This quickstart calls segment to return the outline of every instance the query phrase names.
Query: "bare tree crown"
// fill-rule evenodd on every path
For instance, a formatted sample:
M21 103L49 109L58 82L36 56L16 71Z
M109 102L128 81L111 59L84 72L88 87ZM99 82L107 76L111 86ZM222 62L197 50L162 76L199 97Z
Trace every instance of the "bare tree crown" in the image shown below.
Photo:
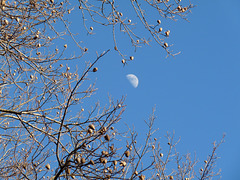
M167 38L171 35L171 31L162 26L162 20L176 20L177 17L185 19L193 5L180 0L133 0L122 2L114 0L80 0L71 2L66 0L61 1L51 0L0 0L0 62L1 66L0 73L0 177L4 179L119 179L192 179L197 176L201 179L210 179L217 174L213 169L216 158L215 151L220 144L214 144L213 152L205 162L199 173L193 170L197 160L191 160L190 155L180 156L176 149L176 143L169 133L166 137L168 144L167 151L163 151L163 146L154 136L153 124L155 117L154 112L146 122L148 129L144 143L138 144L137 139L137 133L130 129L126 133L122 134L113 126L121 120L121 116L125 109L124 98L114 102L110 98L108 106L101 107L100 103L92 104L91 109L84 104L92 96L96 89L93 83L87 79L89 73L98 73L97 64L110 50L97 54L96 58L85 63L85 69L80 71L78 67L72 68L68 65L68 61L79 61L89 51L71 30L71 20L67 16L73 11L79 11L87 34L94 34L94 24L98 24L112 28L113 48L121 57L123 65L134 60L134 56L125 56L118 44L118 33L125 33L133 46L137 48L150 43L150 39L141 36L135 30L136 23L121 11L123 3L128 3L128 8L135 13L138 20L143 26L139 27L147 31L152 39L162 48L166 51L167 55L175 55L170 49L171 45L167 43ZM159 15L159 20L147 15L144 9L150 9ZM66 51L71 46L76 46L79 51L69 55ZM66 38L70 38L73 44L63 43Z

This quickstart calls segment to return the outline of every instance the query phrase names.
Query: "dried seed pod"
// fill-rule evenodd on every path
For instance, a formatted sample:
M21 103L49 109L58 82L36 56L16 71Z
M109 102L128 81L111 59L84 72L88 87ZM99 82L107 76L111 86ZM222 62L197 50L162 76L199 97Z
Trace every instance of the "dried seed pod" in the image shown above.
M51 3L54 3L54 0L50 0Z
M162 32L163 28L159 28L159 32Z
M160 157L163 157L163 153L160 153Z
M105 128L104 126L102 129L103 132L106 132L107 130L106 126Z
M174 179L173 176L169 176L169 179L172 180Z
M138 172L136 171L133 173L136 175L138 175Z
M70 168L67 168L66 171L67 174L70 174L70 170L71 172Z
M90 160L90 164L93 165L95 164L93 160Z
M81 159L79 158L80 157L76 158L77 163L80 164L81 163Z
M87 161L86 160L83 156L81 159L81 164L83 164Z
M102 134L104 134L107 130L107 128L106 127L102 127L100 131L98 131Z
M140 175L139 178L141 180L145 180L145 176L144 175Z
M152 145L152 149L155 149L155 147L156 146Z
M90 124L89 127L90 129L95 130L95 126L92 124Z
M130 155L130 151L125 151L125 153L124 153L126 157L129 157Z
M89 128L87 132L90 134L94 133L93 132L93 130Z
M88 50L88 48L86 48L85 47L84 52L87 52Z
M92 25L90 28L91 32L93 29Z
M117 161L115 160L114 159L113 163L116 167L117 164Z
M50 164L48 164L44 167L48 170L50 170Z
M88 147L87 146L86 143L83 143L82 146L84 148Z
M103 158L100 158L100 162L104 164L108 163L107 162L107 159Z
M114 145L110 146L110 149L113 153L114 149L114 146L112 146Z
M105 140L110 141L110 136L108 134L104 136Z
M157 23L160 24L161 24L161 20L157 20Z
M64 48L67 48L67 44L66 45L65 43Z
M207 164L208 163L206 159L205 161L203 162Z
M164 35L169 36L170 32L170 30L169 30L164 33L166 34Z
M9 21L5 19L3 22L4 25L8 25L9 23Z
M165 42L164 45L166 47L168 47L168 43ZM167 144L170 145L170 143Z
M125 167L127 163L125 161L121 161L120 163L120 167L121 166Z
M135 58L132 56L130 56L130 60L133 60Z
M121 61L124 65L125 61L123 58Z
M181 11L183 9L181 8L183 7L179 6L177 7L178 11Z
M40 38L39 37L39 35L37 33L34 37L34 39Z
M93 67L93 72L97 72L98 70L98 68L96 66L94 69Z
M103 161L104 165L105 164L107 163L107 159L104 158Z
M131 23L131 20L129 18L128 23Z

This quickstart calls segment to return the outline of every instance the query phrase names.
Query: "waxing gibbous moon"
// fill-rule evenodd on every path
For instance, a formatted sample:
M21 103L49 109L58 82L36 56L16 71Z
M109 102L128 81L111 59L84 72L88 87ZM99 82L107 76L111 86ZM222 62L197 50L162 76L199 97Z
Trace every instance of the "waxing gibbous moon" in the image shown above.
M136 76L133 74L129 74L127 75L126 76L126 77L131 84L134 88L137 88L139 81L137 77L138 76Z

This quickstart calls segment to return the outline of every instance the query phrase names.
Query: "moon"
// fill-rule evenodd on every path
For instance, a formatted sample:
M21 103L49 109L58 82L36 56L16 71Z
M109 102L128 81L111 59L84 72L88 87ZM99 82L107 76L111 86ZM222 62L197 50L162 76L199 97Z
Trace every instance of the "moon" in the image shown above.
M136 77L134 74L129 74L127 75L126 76L126 77L131 84L134 88L138 88L137 87L139 83L139 79L138 81L137 75Z

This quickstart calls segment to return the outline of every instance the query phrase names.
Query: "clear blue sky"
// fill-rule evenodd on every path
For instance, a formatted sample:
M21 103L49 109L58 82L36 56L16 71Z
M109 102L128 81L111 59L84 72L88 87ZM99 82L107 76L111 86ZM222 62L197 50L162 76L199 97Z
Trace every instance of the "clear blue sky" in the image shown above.
M178 147L180 152L184 154L189 152L197 155L198 159L203 161L211 152L212 142L221 140L223 133L226 133L225 143L218 149L217 154L222 158L217 161L217 168L222 168L222 179L230 179L237 180L238 174L240 157L239 153L240 149L240 112L240 88L239 81L240 73L239 69L240 65L240 36L239 32L240 26L240 0L232 0L227 2L223 0L208 0L196 1L191 2L197 6L189 16L190 23L185 21L180 20L176 23L172 22L164 22L163 26L171 30L171 34L169 38L169 44L175 44L172 48L175 52L181 51L181 54L173 58L165 58L166 54L156 43L151 42L150 46L146 46L134 52L134 48L130 46L129 40L122 38L119 39L119 44L125 54L135 56L134 61L123 67L121 63L121 57L113 50L102 59L98 65L99 71L90 75L91 79L96 80L96 86L98 90L94 96L92 102L99 100L105 106L109 94L116 100L126 95L126 99L127 109L123 117L123 121L131 125L135 126L136 131L141 132L145 129L144 119L147 119L153 108L156 104L156 114L158 118L155 123L155 128L159 128L159 133L162 137L167 131L171 132L175 131L175 137L181 137L181 141ZM114 46L112 41L111 30L93 24L95 34L90 36L85 37L86 33L81 26L75 28L73 32L81 32L83 41L89 49L89 53L84 59L94 59L96 50L100 53L105 50ZM139 84L138 88L134 88L130 85L125 76L130 73L137 75L139 79ZM124 15L130 18L133 14L125 10ZM141 31L142 35L148 36L146 31ZM105 35L108 30L109 35ZM80 17L75 16L76 20Z

